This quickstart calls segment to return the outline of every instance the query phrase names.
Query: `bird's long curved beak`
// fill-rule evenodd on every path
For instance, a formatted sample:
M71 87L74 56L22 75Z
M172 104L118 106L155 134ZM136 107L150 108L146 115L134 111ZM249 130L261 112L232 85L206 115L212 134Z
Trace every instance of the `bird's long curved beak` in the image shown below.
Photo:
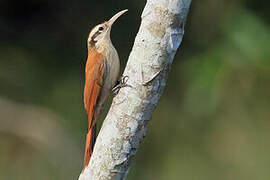
M126 12L128 11L128 9L124 9L126 10L123 10L114 15L108 22L108 25L111 27L116 20L122 15Z

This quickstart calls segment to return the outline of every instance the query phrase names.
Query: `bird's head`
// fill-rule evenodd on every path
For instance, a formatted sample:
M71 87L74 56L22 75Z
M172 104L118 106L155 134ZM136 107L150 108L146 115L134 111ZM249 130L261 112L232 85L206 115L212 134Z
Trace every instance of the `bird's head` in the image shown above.
M111 19L105 22L94 27L91 31L89 35L88 42L88 47L90 48L95 46L96 47L101 46L106 43L111 43L110 36L110 34L111 28L114 22L123 14L128 11L127 9L125 10L123 10L114 15Z

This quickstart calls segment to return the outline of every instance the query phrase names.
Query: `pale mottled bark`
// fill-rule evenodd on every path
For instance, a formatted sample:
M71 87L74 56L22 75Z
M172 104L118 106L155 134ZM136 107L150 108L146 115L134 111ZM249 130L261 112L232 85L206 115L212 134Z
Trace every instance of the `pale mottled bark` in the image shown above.
M167 76L175 54L182 40L184 32L184 26L191 0L148 0L141 17L142 17L142 22L126 67L124 75L129 76L128 84L132 87L122 88L119 93L114 99L111 107L98 136L90 163L82 173L78 180L108 180L110 179L121 180L126 178L131 162L147 129L147 125L156 106L166 84Z

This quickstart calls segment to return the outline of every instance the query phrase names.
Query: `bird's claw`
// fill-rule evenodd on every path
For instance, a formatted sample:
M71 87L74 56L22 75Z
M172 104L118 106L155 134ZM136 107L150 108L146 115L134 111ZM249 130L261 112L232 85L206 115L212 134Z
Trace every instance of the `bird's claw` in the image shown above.
M121 76L118 81L117 85L112 89L112 92L114 96L118 94L119 90L123 87L126 87L131 86L127 84L127 82L129 78L128 76Z

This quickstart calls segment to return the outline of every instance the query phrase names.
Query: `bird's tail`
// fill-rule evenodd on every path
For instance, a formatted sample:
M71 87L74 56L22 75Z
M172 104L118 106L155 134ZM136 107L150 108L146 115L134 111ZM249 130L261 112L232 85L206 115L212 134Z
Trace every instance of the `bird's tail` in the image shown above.
M84 165L83 170L89 163L90 159L93 152L93 150L95 142L96 136L96 123L95 125L88 129L88 131L86 137L85 153L84 156Z

